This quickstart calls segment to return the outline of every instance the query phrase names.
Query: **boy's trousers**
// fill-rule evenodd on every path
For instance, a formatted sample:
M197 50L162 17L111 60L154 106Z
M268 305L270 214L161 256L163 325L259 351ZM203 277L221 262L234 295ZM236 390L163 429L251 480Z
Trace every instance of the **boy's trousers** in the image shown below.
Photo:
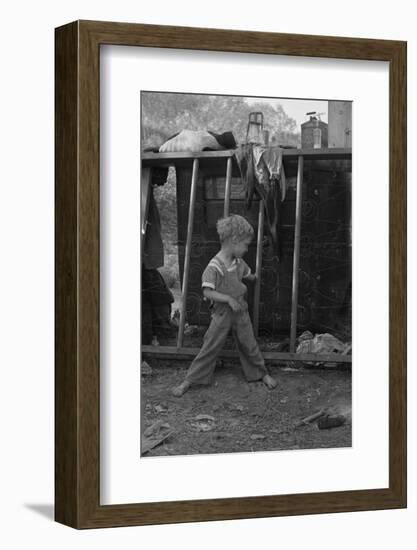
M218 304L215 311L212 315L210 326L205 334L202 348L190 366L185 379L192 384L209 384L212 379L217 357L224 345L230 329L232 329L244 374L248 382L263 378L267 373L263 358L255 338L250 318L246 307L244 311L234 313L227 304Z

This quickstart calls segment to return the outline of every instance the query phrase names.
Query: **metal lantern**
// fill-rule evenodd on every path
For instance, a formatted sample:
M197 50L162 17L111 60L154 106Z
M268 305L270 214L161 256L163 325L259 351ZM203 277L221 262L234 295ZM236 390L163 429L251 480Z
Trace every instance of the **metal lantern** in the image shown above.
M263 124L264 118L262 112L251 112L249 115L246 138L246 143L263 143Z

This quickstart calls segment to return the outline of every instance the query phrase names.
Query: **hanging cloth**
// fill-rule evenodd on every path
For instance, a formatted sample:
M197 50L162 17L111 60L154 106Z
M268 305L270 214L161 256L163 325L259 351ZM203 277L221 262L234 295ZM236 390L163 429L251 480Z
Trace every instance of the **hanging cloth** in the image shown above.
M242 182L246 191L246 208L249 209L253 199L255 192L263 202L265 207L266 219L267 226L272 242L274 254L279 259L281 256L281 249L279 235L280 231L281 213L281 204L284 200L286 195L286 181L282 155L282 149L279 147L268 147L251 144L245 144L236 149L235 156L241 172Z

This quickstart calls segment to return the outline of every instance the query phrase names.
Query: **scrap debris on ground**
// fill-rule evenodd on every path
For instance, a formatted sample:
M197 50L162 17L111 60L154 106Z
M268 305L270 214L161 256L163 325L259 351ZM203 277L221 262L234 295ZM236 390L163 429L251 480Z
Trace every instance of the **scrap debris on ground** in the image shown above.
M350 447L352 439L351 420L351 368L340 368L329 370L317 369L271 367L270 371L279 384L275 390L268 390L262 382L246 382L237 362L222 361L222 366L216 368L213 385L192 387L179 399L172 396L171 389L184 379L189 363L164 359L146 358L148 368L142 367L141 390L142 423L141 427L142 441L141 454L148 457L155 456L183 455L345 447Z

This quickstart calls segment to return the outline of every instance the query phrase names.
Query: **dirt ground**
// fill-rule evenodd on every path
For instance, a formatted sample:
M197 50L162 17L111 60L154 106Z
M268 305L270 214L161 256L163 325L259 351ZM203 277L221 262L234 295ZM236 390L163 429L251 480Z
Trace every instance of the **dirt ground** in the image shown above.
M246 383L238 362L224 362L216 369L213 384L209 386L194 386L180 398L171 396L171 388L183 381L189 362L146 358L153 371L149 374L142 374L141 394L142 420L142 454L147 457L158 456L224 453L323 448L350 447L352 441L351 418L351 369L346 367L330 368L302 368L269 366L270 373L277 379L277 389L269 390L260 382ZM346 416L345 425L328 429L319 429L316 422L295 428L293 424L325 407L331 407L332 411ZM163 442L144 453L144 432L151 433L153 425L157 428L153 436L170 434Z

